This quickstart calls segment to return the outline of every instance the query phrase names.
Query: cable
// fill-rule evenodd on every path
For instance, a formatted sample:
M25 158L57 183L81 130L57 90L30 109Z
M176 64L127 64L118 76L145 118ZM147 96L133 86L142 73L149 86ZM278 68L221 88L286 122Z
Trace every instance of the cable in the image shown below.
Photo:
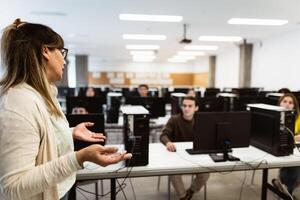
M86 200L90 200L79 190L78 191Z
M132 182L130 177L129 180L133 194L134 200L136 200L136 195Z
M245 170L244 173L244 177L241 187L239 195L239 200L241 200L242 196L243 188L244 190L245 183L247 176L247 174Z
M126 200L127 200L126 194L125 193L118 180L117 178L116 180L122 192L125 199Z

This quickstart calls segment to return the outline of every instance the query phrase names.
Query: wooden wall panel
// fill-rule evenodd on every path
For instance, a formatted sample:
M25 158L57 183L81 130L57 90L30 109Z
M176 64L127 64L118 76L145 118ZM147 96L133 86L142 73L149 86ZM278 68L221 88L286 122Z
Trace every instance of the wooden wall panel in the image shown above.
M201 87L208 87L208 72L203 72L205 73L198 73L194 74L194 81L193 79L194 86Z
M173 84L169 86L188 86L207 87L208 85L208 72L204 72L202 73L170 73L170 79L172 80ZM89 85L110 85L110 83L107 73L108 72L98 72L101 74L99 79L94 77L93 76L92 72L90 72L89 75ZM124 79L125 83L120 85L121 84L111 84L113 86L129 86L131 83L130 78L127 78L125 72L123 72L124 74ZM161 84L156 84L152 86L157 86Z

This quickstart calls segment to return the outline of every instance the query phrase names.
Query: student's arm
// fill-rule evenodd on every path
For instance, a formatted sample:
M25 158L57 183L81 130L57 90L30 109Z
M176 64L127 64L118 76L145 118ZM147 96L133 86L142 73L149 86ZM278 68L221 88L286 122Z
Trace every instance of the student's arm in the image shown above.
M167 150L172 151L172 152L176 151L176 147L174 143L172 142L172 138L174 138L173 133L174 135L174 119L171 117L168 121L164 128L163 127L162 134L160 136L160 141L165 145L166 145Z

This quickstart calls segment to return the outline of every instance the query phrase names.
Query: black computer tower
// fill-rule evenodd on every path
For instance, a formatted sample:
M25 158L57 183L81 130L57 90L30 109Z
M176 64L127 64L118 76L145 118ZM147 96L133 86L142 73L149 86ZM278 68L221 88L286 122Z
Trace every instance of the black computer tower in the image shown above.
M133 107L139 107L147 111L146 113L140 112L127 112L123 110L122 110L124 118L124 131L123 129L124 137L124 141L125 149L128 153L132 153L133 157L129 160L126 161L126 166L143 166L148 165L149 159L149 116L148 112L144 107L140 106L130 106Z
M275 156L287 156L293 154L294 144L294 136L295 118L295 114L293 110L288 110L284 108L278 106L274 106L265 104L250 104L249 107L251 111L251 136L250 143L254 146Z

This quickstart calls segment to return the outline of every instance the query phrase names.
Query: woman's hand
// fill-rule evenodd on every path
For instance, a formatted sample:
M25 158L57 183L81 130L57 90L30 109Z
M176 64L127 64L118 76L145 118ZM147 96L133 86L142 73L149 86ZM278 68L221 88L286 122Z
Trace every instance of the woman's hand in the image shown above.
M94 123L88 122L84 122L77 125L77 126L73 128L73 132L72 134L74 139L80 140L88 142L102 142L107 138L101 133L96 133L92 132L86 128L94 125Z
M76 156L79 164L82 165L84 161L89 161L105 167L106 166L112 164L114 164L127 159L131 159L132 155L132 154L126 152L126 151L122 153L117 153L118 149L117 147L110 146L106 147L101 145L95 144L87 147L76 152Z

